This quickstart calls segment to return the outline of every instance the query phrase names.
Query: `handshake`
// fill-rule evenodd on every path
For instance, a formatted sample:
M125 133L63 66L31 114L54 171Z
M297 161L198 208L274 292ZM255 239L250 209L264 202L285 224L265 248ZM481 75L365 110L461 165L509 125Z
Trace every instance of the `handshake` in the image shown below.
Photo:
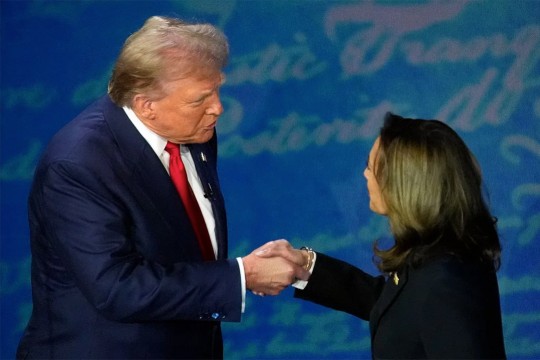
M293 248L287 240L282 239L269 242L255 250L248 255L242 258L246 280L246 288L255 294L260 296L269 295L277 295L284 289L298 280L308 280L310 276L309 268L312 262L311 254L307 251Z

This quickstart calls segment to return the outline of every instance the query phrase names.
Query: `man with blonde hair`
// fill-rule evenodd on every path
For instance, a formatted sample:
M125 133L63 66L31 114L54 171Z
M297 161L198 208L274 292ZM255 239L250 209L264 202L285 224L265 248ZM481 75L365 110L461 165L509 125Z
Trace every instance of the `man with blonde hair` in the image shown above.
M31 233L33 312L17 352L17 358L160 358L223 358L223 350L220 321L240 321L247 289L256 293L276 295L297 278L306 278L310 275L299 266L278 257L266 259L251 254L239 259L227 259L227 228L224 202L218 181L216 124L223 110L218 91L223 81L222 70L229 56L226 37L216 27L206 24L189 24L173 18L152 17L126 41L112 73L108 94L91 105L55 135L38 164L29 198L29 221Z

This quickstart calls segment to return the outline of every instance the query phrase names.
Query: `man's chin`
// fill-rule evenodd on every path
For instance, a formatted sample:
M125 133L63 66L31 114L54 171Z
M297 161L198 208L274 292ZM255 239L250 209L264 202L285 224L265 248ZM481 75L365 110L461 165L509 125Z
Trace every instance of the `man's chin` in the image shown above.
M198 144L205 143L212 139L212 136L213 138L215 132L215 128L210 128L212 129L207 129L203 130L196 134L195 134L188 138L188 137L185 138L177 141L171 140L172 141L181 144Z
M214 135L214 131L213 129L211 130L206 131L199 136L194 140L194 143L205 143L211 140Z

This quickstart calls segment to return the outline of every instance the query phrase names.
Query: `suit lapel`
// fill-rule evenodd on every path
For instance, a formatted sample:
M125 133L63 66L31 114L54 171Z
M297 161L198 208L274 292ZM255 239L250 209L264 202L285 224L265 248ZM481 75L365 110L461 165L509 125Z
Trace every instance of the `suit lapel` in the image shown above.
M139 160L134 166L133 177L136 181L130 182L139 187L140 195L147 197L148 203L152 203L158 213L171 225L172 229L176 229L179 224L179 219L187 219L187 215L183 216L185 209L179 196L168 174L153 150L148 144L144 149ZM191 229L191 226L180 225L184 233L187 229Z
M408 279L408 272L407 267L402 271L397 273L396 277L390 275L379 298L370 315L370 324L371 338L373 339L381 319L387 311L392 305L407 283Z
M149 211L157 213L170 228L172 236L177 236L180 232L184 238L192 238L194 244L198 250L198 244L181 200L167 172L151 147L133 125L123 110L111 102L107 97L104 108L106 120L118 145L118 150L126 166L127 176L125 184L140 201L143 206L150 207Z
M193 144L188 146L191 154L199 177L205 192L205 197L209 200L211 204L215 222L216 234L216 238L218 249L218 259L223 259L227 258L227 229L224 202L220 189L217 174L216 166L215 151L211 146L216 146L214 137L208 144Z

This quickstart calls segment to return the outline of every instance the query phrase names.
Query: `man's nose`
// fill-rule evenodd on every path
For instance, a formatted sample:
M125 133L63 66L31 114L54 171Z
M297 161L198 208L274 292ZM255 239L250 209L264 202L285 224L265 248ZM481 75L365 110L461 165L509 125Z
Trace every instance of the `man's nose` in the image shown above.
M212 102L210 106L209 106L207 110L207 114L212 115L219 116L223 113L224 109L221 102L219 94L215 94L213 95L212 96Z

